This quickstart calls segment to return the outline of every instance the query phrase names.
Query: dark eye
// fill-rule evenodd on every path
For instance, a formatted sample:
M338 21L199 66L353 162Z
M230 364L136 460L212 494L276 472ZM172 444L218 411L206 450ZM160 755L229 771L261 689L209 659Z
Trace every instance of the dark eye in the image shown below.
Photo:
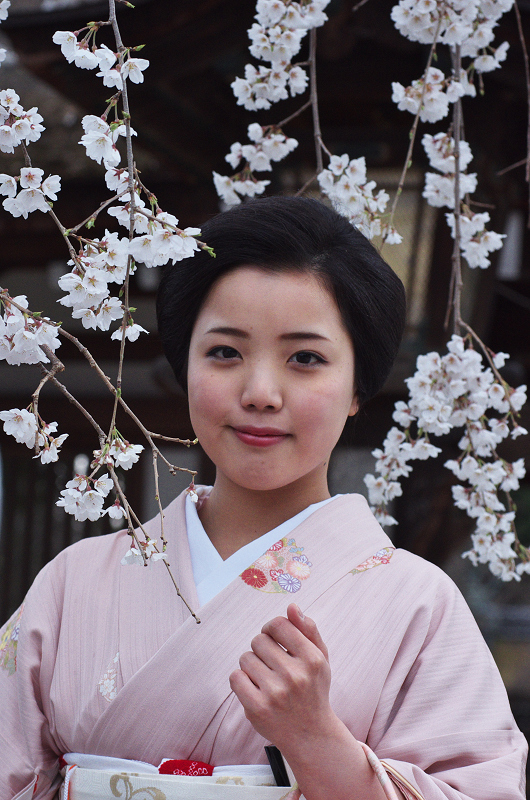
M324 359L314 353L306 351L301 351L293 355L290 360L297 364L308 366L319 363L324 363Z
M208 352L208 356L217 358L221 360L229 360L240 357L238 351L231 347L227 346L219 346L214 348Z

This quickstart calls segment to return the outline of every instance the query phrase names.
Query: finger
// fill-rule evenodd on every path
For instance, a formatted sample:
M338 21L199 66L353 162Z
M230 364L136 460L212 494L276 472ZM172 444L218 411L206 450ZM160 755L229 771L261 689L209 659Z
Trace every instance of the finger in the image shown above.
M231 673L229 677L230 688L244 707L245 711L249 711L259 706L260 690L254 684L243 670L239 669Z
M287 616L289 621L308 639L321 651L329 664L329 655L328 650L313 619L304 615L300 608L295 603L291 603L287 609Z
M261 661L271 670L278 672L285 670L289 670L292 657L289 652L269 635L264 633L260 633L252 640L251 645L252 650Z
M293 657L301 659L306 662L318 663L319 658L328 659L326 646L322 640L314 622L308 618L300 619L300 615L295 605L290 613L296 620L296 626L291 620L284 617L276 617L265 624L262 629L262 633L267 634ZM315 638L316 644L311 637Z
M240 669L244 672L258 689L263 687L271 675L271 670L268 665L261 660L255 653L250 651L244 653L239 660Z

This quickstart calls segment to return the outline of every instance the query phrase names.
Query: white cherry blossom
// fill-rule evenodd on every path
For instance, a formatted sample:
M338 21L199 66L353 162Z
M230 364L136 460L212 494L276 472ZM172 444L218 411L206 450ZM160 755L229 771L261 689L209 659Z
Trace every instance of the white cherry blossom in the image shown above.
M15 178L9 175L5 174L0 174L0 195L4 195L8 197L14 197L17 192L17 182Z
M125 338L132 342L136 341L139 337L141 333L148 333L148 331L137 323L126 325L125 334ZM118 328L111 336L111 339L117 340L121 340L122 336L122 328Z
M408 402L397 401L393 417L403 430L395 427L389 431L382 448L373 451L378 475L366 475L365 479L372 508L381 524L391 524L386 509L388 502L398 494L394 485L399 478L408 474L411 468L408 462L416 458L425 459L438 454L442 451L429 442L429 435L444 435L454 428L463 427L464 433L459 442L460 458L447 460L445 465L464 485L458 484L452 488L455 505L475 520L474 547L463 555L476 563L487 563L494 574L500 574L504 580L519 579L522 570L516 568L519 555L512 547L515 541L514 516L500 499L499 492L515 491L526 472L523 459L510 463L497 456L496 446L518 427L514 417L526 399L526 385L513 390L503 382L499 382L489 367L485 367L480 355L464 338L454 335L447 346L448 354L431 353L417 357L417 374L406 380L410 395ZM492 355L493 363L503 364L508 356L505 352ZM492 409L503 415L499 417L488 416Z
M5 433L14 437L17 442L26 444L29 449L34 447L38 429L34 414L25 409L14 408L7 411L0 411L0 418L4 423L3 428Z
M129 57L123 65L121 69L121 75L125 78L129 78L134 83L142 83L144 79L143 72L149 65L149 61L142 58L135 58Z
M61 51L65 58L70 64L74 59L76 54L77 44L77 37L72 31L56 31L51 40L56 44L60 45Z

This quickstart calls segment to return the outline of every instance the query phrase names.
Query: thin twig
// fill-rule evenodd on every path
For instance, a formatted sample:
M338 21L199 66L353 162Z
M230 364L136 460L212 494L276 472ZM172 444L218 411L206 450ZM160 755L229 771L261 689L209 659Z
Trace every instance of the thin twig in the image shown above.
M352 12L356 12L357 11L369 1L370 0L361 0L352 8Z
M173 231L179 235L186 237L187 235L184 230L180 229L179 227L165 221L161 220L155 215L151 213L140 207L136 207L136 213L140 214L144 216L148 219L152 221L156 222L166 228ZM200 249L209 249L208 244L197 239L196 240L197 244Z
M317 32L315 27L310 32L310 101L312 109L314 136L316 155L316 163L317 173L320 174L323 170L322 147L322 140L319 116L316 69L316 38Z
M50 205L48 213L54 221L57 226L62 234L68 248L71 257L77 264L77 254L74 249L68 237L68 231L62 224L51 207Z
M514 4L514 8L516 16L519 36L523 53L525 68L525 73L527 93L527 112L528 116L527 129L527 146L526 169L526 180L529 185L530 192L530 68L528 52L526 45L520 12L516 1ZM530 228L530 212L526 227Z
M528 159L526 158L525 158L501 170L496 173L497 176L501 176L514 169L527 164Z
M270 127L281 128L300 115L304 111L312 105L312 98L305 103L295 112L290 115L275 125Z
M171 437L149 431L150 437L161 439L165 441L182 444L188 447L198 444L198 440L197 438L193 440L187 439L183 439Z
M52 325L56 327L60 327L61 323L56 322L46 317L42 317L40 313L31 312L30 310L22 306L12 299L7 289L0 287L0 301L6 306L12 305L23 313L27 317L39 322Z
M149 443L152 448L156 448L160 457L168 467L171 474L176 474L176 472L185 472L195 476L198 471L187 468L181 467L171 464L159 450L154 443L149 431L124 400L109 378L105 374L88 349L78 339L60 326L59 333L73 343L86 359L91 367L95 370L111 393L112 393L126 413L135 423Z
M128 533L134 541L140 554L142 554L144 561L144 565L146 565L146 558L135 530L132 519L132 510L122 489L115 471L113 465L108 465L108 469L113 481L116 492L120 498L126 515ZM143 527L140 526L147 542L149 538Z
M119 199L123 195L129 192L129 187L126 189L100 204L97 210L90 215L84 220L80 223L74 227L69 229L64 229L67 235L70 234L74 234L83 227L91 220L95 220L100 213L112 203Z
M496 205L477 201L467 197L466 201L466 205L470 206L474 206L482 208L487 208L492 210L496 210Z
M462 320L460 324L468 333L480 346L495 376L501 385L505 385L506 383L502 377L498 369L495 365L490 350L471 327L471 326Z
M135 169L132 145L132 137L126 77L121 71L122 93L121 97L123 106L126 132L126 142L129 200L129 242L134 238L136 201L134 182L134 173ZM133 257L129 254L125 279L123 286L125 311L122 323L122 330L116 387L116 392L108 438L110 443L114 430L118 404L121 393L123 367L126 339L126 324L129 311L129 280ZM117 48L120 71L124 65L124 58L127 51L123 44L116 16L115 0L109 0L109 21L111 22Z
M144 535L146 543L149 541L149 537L145 529L140 522L137 516L131 507L119 483L119 481L113 467L109 465L109 472L112 478L117 492L121 500L127 516L128 524L128 533L134 540L139 551L144 556L144 565L147 566L146 559L143 549L138 539L132 520L134 519ZM171 565L166 559L162 559L165 565L170 578L178 595L195 621L199 624L201 620L191 607L182 594L175 579L171 570ZM158 552L158 547L154 547Z
M104 445L106 437L105 433L103 430L90 414L68 390L65 386L54 377L50 378L51 383L57 387L61 392L85 417L97 432L101 448Z
M32 395L32 407L37 427L34 446L35 454L38 455L40 451L38 440L39 436L38 430L39 428L39 421L38 406L40 393L46 382L54 377L56 373L65 370L64 365L47 345L40 345L42 350L48 358L51 364L51 368L47 369L42 363L41 368L44 374L37 388Z
M433 41L430 50L425 71L423 77L423 85L419 105L409 136L409 146L397 190L393 200L388 227L391 231L394 226L394 218L397 204L403 188L407 172L412 162L412 155L418 126L422 109L427 86L427 76L432 63L440 29L442 20L442 15L440 12Z
M296 197L301 196L310 185L316 180L318 173L316 173L310 177L304 184L296 193L295 195Z
M198 616L192 609L182 594L170 569L170 564L163 558L163 562L165 565L171 580L179 597L187 608L191 615L195 620L198 625L202 622Z
M454 162L454 244L452 258L452 267L454 278L454 291L452 299L454 333L459 334L462 323L461 310L462 279L461 258L461 227L460 223L461 213L460 182L460 149L462 110L460 97L454 104L453 119L453 144ZM455 76L460 74L461 64L461 53L460 46L456 44L453 55L453 71Z
M159 511L161 532L161 538L163 545L163 550L165 551L167 547L167 541L165 537L164 526L164 511L161 502L159 486L159 478L157 460L158 462L158 453L155 447L152 450L154 479L155 483L155 499L157 503Z
M26 144L22 140L21 145L24 153L25 165L27 167L31 168L32 164Z

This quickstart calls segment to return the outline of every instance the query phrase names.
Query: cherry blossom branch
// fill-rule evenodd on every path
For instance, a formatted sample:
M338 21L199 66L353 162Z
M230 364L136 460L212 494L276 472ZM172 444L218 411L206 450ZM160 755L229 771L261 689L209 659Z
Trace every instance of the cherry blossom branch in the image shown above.
M151 221L156 222L164 227L182 236L187 236L184 230L168 222L160 220L157 216L150 212L146 211L142 207L137 207L135 213L140 214ZM195 240L199 248L211 252L212 250L206 243L193 237Z
M461 297L463 285L461 263L461 227L460 223L461 217L460 178L460 150L462 115L461 101L459 97L454 104L453 118L454 162L454 242L452 258L452 270L454 277L453 288L454 292L452 300L454 333L457 334L462 324L461 309ZM460 46L456 45L452 53L453 59L453 72L455 76L460 75L461 63L461 55Z
M46 323L58 328L60 327L61 323L56 322L48 318L42 318L41 313L32 312L28 309L18 303L11 298L7 289L0 286L0 302L7 306L12 306L23 313L27 317L39 322L45 321Z
M102 448L106 439L106 435L102 428L98 424L91 415L68 390L64 385L54 377L50 376L51 383L56 386L59 390L85 417L94 428L98 436L100 444ZM41 369L46 371L46 368L41 363Z
M32 165L31 158L30 158L28 150L24 141L21 141L21 146L23 150L25 162L26 167L31 167Z
M150 432L127 404L115 386L105 374L88 349L77 338L61 327L58 332L73 343L86 359L91 367L95 370L105 385L114 396L127 414L135 423L149 443L152 449L156 450L159 456L169 468L170 473L174 475L178 472L185 472L193 476L197 475L197 471L171 464L159 450L153 440Z
M74 249L68 237L69 231L64 227L51 207L50 206L48 213L51 217L59 229L65 241L69 251L71 259L72 258L76 264L77 262L77 254Z
M316 163L317 173L322 172L323 168L322 150L323 146L320 124L318 104L317 82L316 73L316 27L310 31L310 53L309 57L310 67L310 101L312 109L314 135L316 154Z
M58 359L50 348L46 345L42 343L41 348L50 361L52 366L48 371L41 363L44 374L36 389L32 395L32 406L38 432L39 424L38 404L41 390L48 381L55 377L58 372L64 371L64 364ZM40 451L38 440L39 436L37 431L35 439L35 444L34 448L37 456Z
M108 465L108 469L114 484L115 489L120 499L126 515L128 533L137 545L138 550L143 556L144 562L144 566L147 566L147 560L144 554L139 540L134 527L132 517L134 517L138 526L144 535L146 542L149 542L149 536L133 511L121 486L117 475L112 465Z
M501 176L514 169L527 164L529 158L525 158L501 170L496 173L497 176Z
M527 143L526 170L526 180L529 185L530 192L530 66L528 53L522 23L519 7L516 0L514 4L519 36L525 65L525 74L527 93L527 112L528 116L527 129ZM530 211L526 227L530 228Z
M137 516L129 504L125 495L119 483L117 476L113 467L109 465L109 472L113 480L116 490L119 495L127 515L128 525L128 532L135 542L139 552L142 556L144 560L144 565L147 566L147 560L142 545L139 541L135 532L133 523L133 519L140 528L145 538L146 544L151 541L145 529ZM191 607L185 598L182 594L171 569L171 565L165 557L162 560L166 567L169 577L173 584L177 594L195 620L197 624L200 624L201 620ZM155 546L155 550L159 552L159 548ZM160 518L163 519L163 513Z
M159 450L154 443L150 431L143 424L128 405L110 380L104 373L88 349L77 338L61 327L58 332L72 342L87 360L89 364L98 374L105 385L118 401L124 410L132 419L148 441L152 449L156 449L159 455L169 468L172 475L179 471L188 473L194 476L198 473L188 468L179 467L170 463Z
M121 72L122 90L121 96L123 107L126 131L126 144L128 175L129 205L129 241L133 240L136 203L134 187L134 173L135 169L132 145L132 138L130 120L130 112L126 82L123 72ZM125 310L122 322L122 332L118 366L117 387L109 432L109 438L115 425L118 403L121 394L123 366L126 338L126 319L129 312L129 280L132 263L132 256L128 255L127 268L124 286L124 302ZM126 49L123 44L116 16L115 0L109 0L109 21L111 22L119 56L120 70L123 66Z
M95 222L99 214L115 201L131 190L127 188L100 204L97 210L80 223L72 228L68 229L64 228L63 231L66 236L74 234L90 222Z
M429 73L435 53L442 20L442 14L440 13L432 44L430 49L426 67L423 74L423 85L418 108L409 136L409 146L396 192L393 201L390 214L389 228L393 230L394 224L394 219L398 201L401 196L407 173L412 164L412 155L421 113L427 87L427 77Z
M197 614L193 610L184 597L181 592L172 573L170 568L170 564L163 558L163 563L164 563L168 572L170 578L173 584L178 596L187 608L190 614L195 620L197 624L201 624L201 620Z
M318 173L314 173L304 184L296 193L295 196L302 196L307 189L317 178L318 177Z
M151 437L160 439L169 442L182 444L187 447L198 444L198 440L197 438L193 440L187 439L182 439L174 437L170 437L160 434L149 431Z
M357 11L362 7L370 1L368 0L360 0L352 9L352 11L353 13Z
M485 344L471 326L462 320L461 320L460 324L462 328L466 330L470 336L479 344L488 362L491 369L500 384L506 384L494 362L490 349Z
M305 103L296 111L272 127L281 128L290 122L297 117L313 104L313 99L311 98ZM309 66L312 62L308 62ZM298 63L297 66L301 66Z

